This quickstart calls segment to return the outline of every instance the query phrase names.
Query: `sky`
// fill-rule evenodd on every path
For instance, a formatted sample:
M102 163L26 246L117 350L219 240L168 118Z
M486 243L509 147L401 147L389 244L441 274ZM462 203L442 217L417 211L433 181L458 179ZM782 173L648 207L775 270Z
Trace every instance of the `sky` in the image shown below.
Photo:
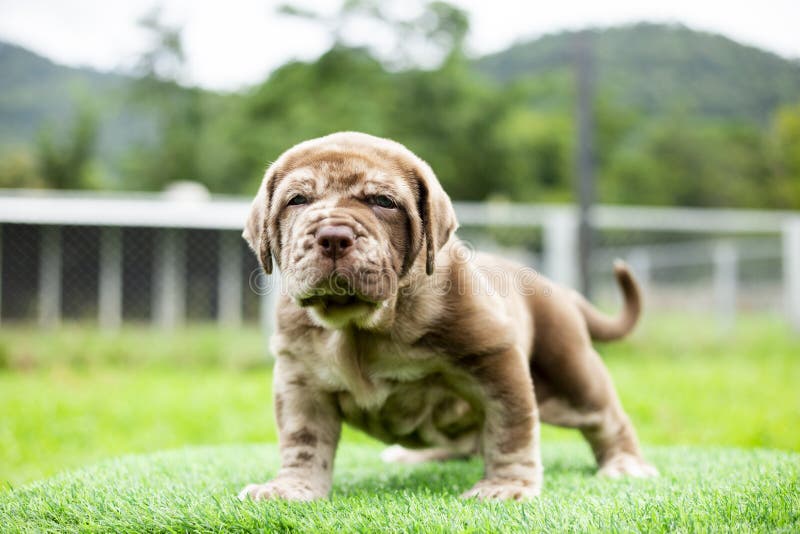
M332 38L324 28L274 14L280 0L0 0L0 38L23 46L63 64L109 70L127 69L149 44L147 34L137 27L137 19L157 6L161 6L165 22L182 26L188 61L184 81L211 89L234 90L263 80L268 73L288 60L315 58L329 47ZM680 23L695 29L709 31L792 58L800 58L800 0L723 1L711 0L671 0L667 2L644 2L637 0L576 1L496 0L451 0L467 10L471 18L471 31L466 44L471 54L480 55L501 50L516 42L567 29L606 26L643 21ZM373 27L354 27L349 40L353 44L386 46L380 31ZM298 0L295 4L325 13L334 13L342 0ZM393 9L402 15L413 15L416 1L390 2Z

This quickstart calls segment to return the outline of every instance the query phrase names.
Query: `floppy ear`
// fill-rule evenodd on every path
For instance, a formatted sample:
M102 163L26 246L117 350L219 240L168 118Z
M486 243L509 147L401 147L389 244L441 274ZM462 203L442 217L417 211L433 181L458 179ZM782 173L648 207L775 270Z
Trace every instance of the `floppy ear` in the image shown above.
M419 185L419 210L425 242L426 260L426 275L433 275L435 262L435 255L449 239L458 226L456 216L450 198L443 189L431 168L426 163L422 162L414 171Z
M242 236L256 255L261 266L266 274L271 274L273 270L273 266L268 229L268 217L270 198L270 193L268 189L270 173L269 169L266 175L251 206Z

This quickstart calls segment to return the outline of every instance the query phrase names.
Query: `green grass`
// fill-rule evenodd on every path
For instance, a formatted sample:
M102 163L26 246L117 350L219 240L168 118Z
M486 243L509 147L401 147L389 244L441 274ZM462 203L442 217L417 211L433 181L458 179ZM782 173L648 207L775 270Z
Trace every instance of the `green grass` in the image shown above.
M173 336L145 331L125 331L116 338L70 327L47 337L2 327L0 345L11 360L19 361L25 353L32 365L0 371L0 487L24 483L106 457L133 452L149 452L192 444L275 442L276 438L271 403L271 370L257 361L263 361L263 338L250 331L238 336L203 328ZM800 451L800 338L791 336L779 321L750 318L730 337L722 338L707 322L671 319L648 323L633 339L600 347L643 443L664 445L689 444L788 449ZM544 427L544 441L579 439L576 432ZM348 442L371 442L352 430L345 435ZM76 362L80 343L86 343L88 357ZM131 360L134 351L141 358Z
M279 502L239 502L234 496L245 483L268 478L275 470L279 460L274 446L199 447L112 460L0 495L0 522L8 532L34 530L140 532L300 531L311 532L392 531L396 532L591 531L797 531L800 527L800 454L773 451L689 448L654 448L647 451L664 475L658 479L609 481L593 476L593 463L584 445L551 443L544 446L545 484L542 497L531 503L469 503L456 497L480 477L482 466L478 460L408 467L381 465L374 447L347 445L339 452L333 496L330 501L302 504Z
M126 326L117 332L102 332L95 327L76 324L66 324L55 330L43 331L33 326L9 326L4 323L0 331L0 370L27 372L37 370L64 367L75 369L108 368L217 368L241 370L265 366L269 361L266 351L267 339L255 326L226 330L213 325L190 325L174 332L164 331L143 326Z
M731 335L724 335L703 318L660 317L645 324L630 340L598 347L610 369L624 403L645 446L701 446L705 448L653 448L650 455L667 475L658 481L604 482L591 477L592 463L576 432L544 427L543 438L547 474L545 493L539 502L521 507L509 504L465 504L452 497L479 477L479 461L408 469L380 466L375 459L379 448L371 439L346 429L334 501L307 506L237 504L229 496L244 483L266 479L276 466L271 447L242 445L276 441L270 394L271 370L264 362L264 339L257 331L221 332L212 327L195 328L173 335L132 328L111 336L71 325L48 335L4 325L0 333L0 525L6 525L2 514L20 518L13 525L44 529L60 524L75 530L230 529L254 526L283 528L339 525L349 531L372 525L397 525L398 530L523 528L623 530L706 530L716 525L766 530L797 530L798 456L762 450L734 451L728 447L800 450L800 337L791 335L779 320L747 316ZM125 458L32 484L43 477L127 453L146 453L192 445L224 446ZM428 510L422 521L416 508Z

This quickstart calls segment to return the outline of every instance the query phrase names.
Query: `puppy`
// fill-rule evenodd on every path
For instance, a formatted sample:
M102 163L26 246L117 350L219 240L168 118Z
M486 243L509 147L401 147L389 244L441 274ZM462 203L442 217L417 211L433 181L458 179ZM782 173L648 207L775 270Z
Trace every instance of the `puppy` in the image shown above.
M254 202L243 234L267 273L279 266L283 285L272 349L276 357L274 372L274 404L279 433L281 466L273 481L244 487L240 498L306 500L325 498L331 490L333 461L343 421L393 446L385 452L384 459L411 462L481 454L485 463L484 477L462 496L481 499L531 499L540 493L542 482L539 436L539 421L580 430L592 448L602 476L650 476L658 474L642 457L634 430L619 401L610 377L590 341L617 339L632 330L640 311L640 292L628 268L620 262L614 269L626 303L616 319L599 313L583 297L503 258L473 253L453 235L458 225L453 207L430 167L401 144L361 133L343 132L300 143L283 154L269 167Z

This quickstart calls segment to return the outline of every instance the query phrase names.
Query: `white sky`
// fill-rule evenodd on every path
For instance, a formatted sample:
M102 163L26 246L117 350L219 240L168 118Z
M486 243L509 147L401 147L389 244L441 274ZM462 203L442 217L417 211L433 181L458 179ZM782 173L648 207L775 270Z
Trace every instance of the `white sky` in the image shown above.
M273 69L289 59L311 59L323 52L331 42L323 29L274 14L278 0L0 0L0 38L22 45L61 63L72 65L87 65L104 70L116 69L130 64L147 45L146 35L137 27L136 20L157 5L163 5L166 21L184 26L184 42L188 58L187 81L211 88L234 89L260 81ZM516 41L560 30L640 21L679 22L696 29L711 31L793 58L800 58L800 0L725 1L681 0L646 2L639 0L578 1L574 0L453 0L470 11L472 27L467 46L474 55L497 51ZM370 27L355 30L354 43L380 45L381 37ZM329 12L335 11L341 0L301 0L298 4ZM414 2L393 2L401 11Z

